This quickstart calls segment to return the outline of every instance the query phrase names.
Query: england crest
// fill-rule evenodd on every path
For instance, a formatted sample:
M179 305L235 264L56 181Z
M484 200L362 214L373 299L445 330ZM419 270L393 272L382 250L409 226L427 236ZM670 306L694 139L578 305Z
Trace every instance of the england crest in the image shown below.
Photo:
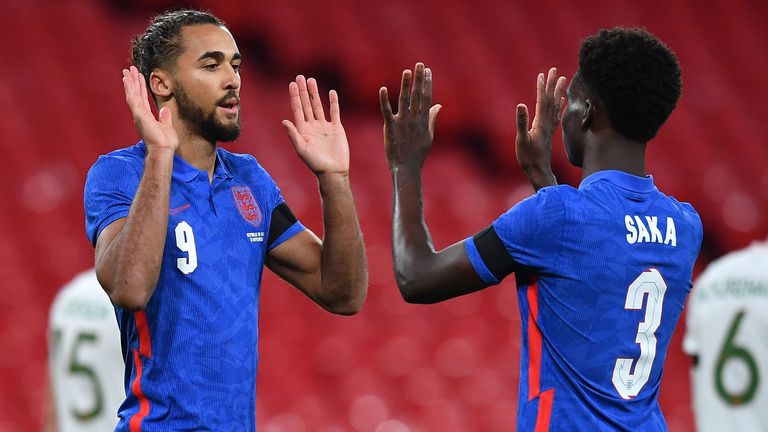
M231 188L232 194L237 208L241 216L249 223L255 226L260 226L262 223L262 212L249 187L247 186L236 186Z

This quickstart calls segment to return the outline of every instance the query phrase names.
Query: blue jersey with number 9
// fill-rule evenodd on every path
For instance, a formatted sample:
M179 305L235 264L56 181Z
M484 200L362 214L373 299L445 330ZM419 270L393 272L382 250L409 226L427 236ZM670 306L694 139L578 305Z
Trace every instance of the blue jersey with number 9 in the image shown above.
M234 431L254 431L258 327L258 304L264 258L270 250L304 229L298 221L280 231L276 238L269 238L273 209L283 204L281 193L272 179L252 156L235 154L219 148L212 180L206 172L197 169L175 156L171 184L167 234L157 286L145 309L135 312L116 307L126 368L125 375L126 398L119 410L118 431L201 430ZM132 147L115 151L99 158L88 174L85 191L86 231L94 245L101 231L111 223L128 215L144 169L145 145L140 142Z

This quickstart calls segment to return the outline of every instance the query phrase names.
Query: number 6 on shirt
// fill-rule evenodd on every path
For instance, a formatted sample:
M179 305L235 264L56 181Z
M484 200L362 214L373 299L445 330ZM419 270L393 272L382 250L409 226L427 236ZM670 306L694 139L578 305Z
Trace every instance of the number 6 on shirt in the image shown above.
M662 309L664 297L667 287L666 283L657 269L650 269L645 271L632 282L629 286L625 303L625 309L634 310L642 310L644 297L648 293L644 320L639 323L635 342L640 345L640 356L634 368L634 373L630 373L634 359L618 358L613 371L612 383L619 394L623 399L630 399L636 396L649 379L651 370L656 353L657 340L655 334L661 322Z
M194 235L191 226L185 221L180 221L175 229L176 245L181 251L189 253L187 258L177 258L177 267L183 274L191 274L197 267L197 256Z

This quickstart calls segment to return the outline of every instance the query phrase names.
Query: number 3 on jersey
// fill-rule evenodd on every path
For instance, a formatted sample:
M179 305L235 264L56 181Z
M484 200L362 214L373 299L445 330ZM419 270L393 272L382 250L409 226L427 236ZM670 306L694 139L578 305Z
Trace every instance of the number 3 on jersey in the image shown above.
M635 342L640 345L640 355L635 365L634 372L630 372L635 359L617 358L613 372L612 381L615 388L623 399L630 399L636 396L649 379L656 352L657 341L655 333L661 322L662 309L664 297L667 287L666 283L657 269L649 269L636 278L629 286L625 303L625 310L641 310L647 293L646 306L644 320L639 323Z
M177 259L177 266L180 271L185 274L191 274L197 267L197 255L193 230L191 226L185 221L180 221L175 229L176 245L182 252L186 252L188 254L187 258L183 257Z

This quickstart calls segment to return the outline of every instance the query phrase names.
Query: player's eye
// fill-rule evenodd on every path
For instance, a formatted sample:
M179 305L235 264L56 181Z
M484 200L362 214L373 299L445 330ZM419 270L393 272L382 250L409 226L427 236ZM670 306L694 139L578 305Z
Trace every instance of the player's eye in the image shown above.
M241 64L232 64L231 66L236 73L240 73L241 69Z
M202 67L205 69L211 71L215 71L217 68L218 70L219 64L217 63L214 63L210 64L206 64Z

